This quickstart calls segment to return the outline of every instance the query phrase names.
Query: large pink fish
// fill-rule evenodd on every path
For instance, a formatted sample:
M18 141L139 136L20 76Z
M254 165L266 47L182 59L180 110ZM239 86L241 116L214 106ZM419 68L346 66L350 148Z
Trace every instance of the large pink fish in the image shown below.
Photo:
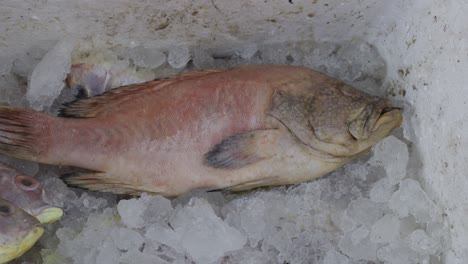
M308 181L328 173L368 150L402 123L401 110L392 107L388 101L359 91L340 81L304 67L282 66L249 66L232 69L190 73L181 76L118 88L96 97L74 101L61 111L61 117L55 117L25 109L0 106L0 153L42 163L74 166L88 169L94 172L69 175L66 179L68 183L95 190L138 195L143 191L172 197L196 188L244 190L260 186L290 184Z

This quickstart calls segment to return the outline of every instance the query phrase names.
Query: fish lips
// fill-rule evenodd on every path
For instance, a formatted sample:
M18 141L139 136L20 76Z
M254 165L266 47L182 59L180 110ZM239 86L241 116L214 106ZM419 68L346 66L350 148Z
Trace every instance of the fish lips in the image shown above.
M402 121L402 113L403 109L398 107L387 107L382 110L382 111L379 117L375 123L374 124L372 130L372 132L374 132L383 126L390 123L395 123L395 127L399 127L401 125Z
M395 123L394 128L400 126L402 121L401 108L391 106L389 100L380 100L375 103L367 105L356 118L349 125L349 132L355 139L360 140L364 140L369 138L372 133L373 133L381 127L391 122Z
M52 223L53 223L60 219L63 215L64 214L62 209L58 207L53 207L48 206L41 208L38 213L33 214L39 221L41 224Z

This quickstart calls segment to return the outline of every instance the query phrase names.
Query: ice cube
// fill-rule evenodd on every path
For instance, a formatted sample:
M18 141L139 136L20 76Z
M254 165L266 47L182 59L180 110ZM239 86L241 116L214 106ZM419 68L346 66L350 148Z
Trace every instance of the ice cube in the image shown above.
M323 260L323 264L348 264L349 262L349 261L348 257L345 256L333 249L331 250L330 250L326 253L324 258Z
M188 62L190 59L190 53L189 49L185 46L177 46L170 49L168 57L168 62L170 66L176 69L180 69L186 66Z
M21 84L21 77L12 75L11 73L6 75L0 75L0 104L4 104L14 106L24 107L30 105L25 98L24 93L25 88L24 84Z
M121 228L115 228L111 234L110 235L112 238L116 247L120 250L124 251L128 251L132 249L137 249L141 247L144 243L144 238L141 234L134 230L120 227Z
M43 195L44 201L50 204L61 207L65 207L66 203L70 203L78 198L75 192L69 189L65 183L55 174L49 173L47 178L42 181L45 191ZM67 208L63 208L67 210L69 205L67 204ZM45 175L42 176L45 177Z
M200 263L212 263L222 256L227 252L237 250L243 247L246 242L246 237L237 230L227 224L220 218L216 216L210 204L205 199L195 198L186 206L177 208L171 217L170 222L175 232L179 235L181 239L180 243L187 253L191 255L195 262Z
M260 251L250 248L244 248L237 251L231 253L223 258L222 264L270 264L277 263L276 258L274 253L270 251Z
M101 209L107 206L107 200L91 196L87 193L83 193L78 200L76 204L79 206L83 206L87 209L95 210L100 209Z
M215 67L215 61L211 54L207 51L203 50L195 50L194 53L193 63L196 69L199 70L203 70L213 68Z
M35 68L30 78L28 90L26 94L27 99L35 110L42 110L47 107L49 107L52 103L59 95L64 85L64 81L68 72L69 72L71 65L71 56L74 46L74 41L68 38L57 43L44 57Z
M341 252L353 259L358 260L366 260L375 261L376 259L377 244L374 243L369 240L369 231L366 227L362 226L355 230L345 234L339 242L338 246Z
M141 228L153 222L156 222L162 219L167 218L168 214L172 211L172 207L169 200L160 196L151 196L146 194L142 194L141 198L136 198L128 200L121 200L118 205L118 211L121 217L122 221L127 227L134 228Z
M181 234L176 232L172 229L171 229L169 225L164 226L160 224L155 224L153 225L147 229L145 236L146 238L158 243L167 245L176 251L181 253L184 252L184 248L181 246L180 242L181 238L180 236Z
M338 212L334 214L333 215L333 222L336 223L341 230L342 232L347 233L357 228L358 227L358 223L351 218L347 213L346 211L341 211L343 212Z
M399 183L406 175L406 168L408 163L409 157L408 149L405 143L393 136L389 136L381 141L375 146L373 150L374 154L369 163L374 166L383 166L386 172L389 183L393 185Z
M394 191L394 185L391 184L391 182L388 177L386 177L379 180L375 183L373 185L369 193L369 196L372 201L376 203L381 203L388 202L392 195Z
M377 251L377 255L380 260L386 263L391 264L418 264L418 257L417 253L408 248L404 242L400 241L399 242L395 242L381 248Z
M387 214L377 221L372 227L370 236L370 240L375 243L387 243L392 242L398 239L399 237L400 226L400 222L398 217L392 214Z
M252 43L253 44L247 44L240 47L236 53L243 59L249 59L253 57L258 51L258 48L256 44Z
M163 52L153 49L149 49L142 46L138 46L133 48L130 50L130 57L137 66L149 68L157 68L162 65L166 62L166 56Z
M107 237L104 241L102 245L100 245L98 254L97 255L96 259L96 263L103 264L113 264L118 263L118 262L120 258L120 253L118 249L116 247L113 240L109 237Z
M132 264L136 263L141 264L167 264L171 263L164 260L157 256L140 252L138 249L134 249L125 253L124 253L120 259L120 264Z
M76 225L73 229L66 227L60 228L57 232L57 236L60 240L57 250L57 254L64 256L62 257L73 259L75 263L98 263L96 258L106 259L106 255L101 254L101 247L105 245L107 253L111 254L113 259L115 256L115 250L112 249L112 244L109 239L109 234L114 231L113 224L116 223L115 216L115 211L110 208L106 208L103 212L91 213L81 231L75 231Z
M359 198L352 201L347 209L348 215L357 222L365 225L369 226L376 222L382 215L382 208L378 205L369 199L365 198Z
M432 222L436 222L440 221L440 213L437 213L437 209L435 205L429 198L421 187L419 183L412 179L405 179L400 184L400 189L393 194L389 202L389 207L394 211L402 218L408 216L409 214L413 215L418 222L423 223Z
M293 243L292 238L294 236L294 232L290 232L287 230L280 230L270 235L265 239L268 241L264 241L264 246L267 245L271 247L274 247L278 252L279 250L278 260L281 262L286 262L291 258L290 254L292 250L292 247L291 247Z
M162 244L146 239L143 248L142 252L146 254L150 254L158 257L166 261L171 263L182 264L194 264L193 260L184 251L180 252L175 251L174 249L169 246Z
M440 248L440 244L434 239L428 236L424 230L419 229L414 231L410 234L407 239L409 246L410 244L410 248L419 254L429 256L427 255L432 255L436 253Z

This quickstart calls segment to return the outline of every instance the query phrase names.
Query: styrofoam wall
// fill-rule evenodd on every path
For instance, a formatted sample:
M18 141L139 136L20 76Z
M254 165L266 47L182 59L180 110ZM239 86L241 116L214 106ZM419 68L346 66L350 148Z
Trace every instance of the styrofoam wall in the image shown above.
M167 46L174 43L184 43L195 46L223 47L255 42L278 42L298 40L333 41L337 42L354 39L361 39L375 45L387 63L387 78L384 85L406 91L406 95L394 98L405 106L404 136L413 142L413 161L409 172L416 174L432 197L445 211L447 222L451 227L452 251L447 254L447 263L465 263L463 259L468 259L468 173L467 156L468 126L467 104L468 94L467 54L468 26L466 16L468 5L462 1L399 0L393 1L361 0L343 1L321 0L244 1L214 0L193 1L189 0L170 1L162 0L111 0L101 1L75 0L32 1L2 0L0 4L0 58L4 64L19 54L30 51L33 46L51 47L56 41L64 38L91 39L96 47L145 45L150 46Z

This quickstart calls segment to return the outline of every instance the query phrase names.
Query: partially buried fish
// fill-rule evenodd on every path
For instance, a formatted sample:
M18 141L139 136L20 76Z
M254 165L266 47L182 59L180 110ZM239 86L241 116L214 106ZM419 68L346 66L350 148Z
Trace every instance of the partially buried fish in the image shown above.
M0 162L0 199L4 199L11 202L16 206L27 212L29 214L35 217L42 223L49 223L54 222L60 218L63 214L63 212L60 208L49 205L43 199L45 190L43 188L42 184L35 179L24 174L12 167Z
M67 85L71 90L73 95L78 98L83 98L92 97L103 93L108 90L125 85L139 83L146 81L152 80L150 75L138 73L134 70L127 68L117 67L110 63L93 64L91 63L78 63L72 65L70 72L67 76L66 81Z
M44 233L44 230L39 221L35 218L6 200L0 199L0 263L5 263L22 255L36 243Z
M95 190L134 195L146 192L170 196L178 195L193 189L214 189L245 190L261 186L292 184L311 180L326 174L367 151L402 123L401 109L393 108L387 100L372 96L351 87L340 81L304 67L282 66L247 66L233 69L189 73L176 77L118 88L96 97L74 101L61 110L61 117L55 117L25 109L0 106L0 153L37 162L86 168L95 172L66 175L65 180L70 184Z

